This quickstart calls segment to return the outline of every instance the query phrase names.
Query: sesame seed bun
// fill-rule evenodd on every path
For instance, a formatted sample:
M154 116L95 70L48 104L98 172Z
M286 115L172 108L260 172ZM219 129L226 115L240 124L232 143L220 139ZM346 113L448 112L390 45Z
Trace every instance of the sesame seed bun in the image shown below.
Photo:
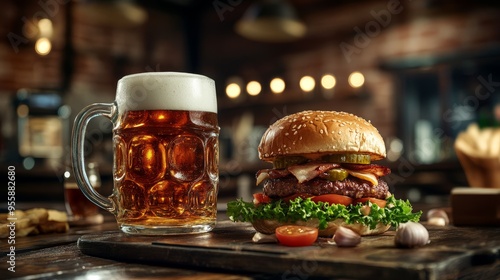
M365 154L370 155L371 161L379 160L386 157L386 150L384 141L376 128L369 122L364 119L349 113L332 111L304 111L295 114L289 115L277 121L269 127L262 137L258 150L260 159L265 161L272 162L276 157L298 155L314 158L327 154Z

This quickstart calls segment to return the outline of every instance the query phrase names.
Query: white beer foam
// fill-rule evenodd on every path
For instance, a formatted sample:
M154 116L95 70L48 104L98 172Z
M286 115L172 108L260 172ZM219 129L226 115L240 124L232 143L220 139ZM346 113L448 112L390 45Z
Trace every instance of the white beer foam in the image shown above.
M217 113L217 102L216 98L215 81L205 76L195 74L174 72L148 72L146 73L134 74L126 76L118 81L116 99L119 110L123 111L138 110L158 110L162 109L173 110L186 110L212 112Z

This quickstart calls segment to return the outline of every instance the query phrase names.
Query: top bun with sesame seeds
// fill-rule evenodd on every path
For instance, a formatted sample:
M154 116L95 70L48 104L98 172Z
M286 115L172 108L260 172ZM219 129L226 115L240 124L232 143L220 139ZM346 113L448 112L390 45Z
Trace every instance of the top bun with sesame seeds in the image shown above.
M269 127L262 137L258 150L260 159L265 161L272 162L278 157L299 155L313 158L327 154L354 154L369 155L371 161L379 160L386 157L386 150L384 141L376 128L369 122L362 118L349 113L332 111L303 111L285 117L277 121Z

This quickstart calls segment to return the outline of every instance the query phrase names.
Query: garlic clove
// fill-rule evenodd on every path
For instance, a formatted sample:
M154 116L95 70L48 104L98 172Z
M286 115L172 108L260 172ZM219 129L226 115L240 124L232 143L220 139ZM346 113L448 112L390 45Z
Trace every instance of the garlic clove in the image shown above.
M258 232L256 232L252 238L252 241L255 243L277 243L278 241L275 234L265 234Z
M434 225L444 226L449 224L449 218L447 213L442 209L432 209L428 211L427 215L428 223Z
M428 224L430 225L441 226L445 226L447 225L447 221L444 218L440 217L432 217L428 219Z
M399 225L396 231L395 239L395 243L396 247L411 248L423 246L429 243L429 235L427 230L422 224L414 222L406 222L408 223L403 223Z
M337 246L342 247L354 247L358 245L361 241L361 236L357 233L350 229L345 227L339 226L336 231L333 237L333 240Z

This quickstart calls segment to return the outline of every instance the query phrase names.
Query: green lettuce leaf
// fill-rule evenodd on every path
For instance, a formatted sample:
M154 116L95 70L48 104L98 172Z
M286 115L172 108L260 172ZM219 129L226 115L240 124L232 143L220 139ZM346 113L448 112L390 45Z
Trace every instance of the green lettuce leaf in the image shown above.
M409 201L395 199L393 195L387 198L386 207L381 208L376 204L369 202L364 204L360 204L346 206L339 204L330 205L323 202L313 202L310 198L304 199L299 197L287 203L279 200L266 204L255 205L251 202L246 202L241 199L233 201L227 203L227 214L230 219L235 222L252 222L256 220L267 219L277 220L281 222L293 222L301 220L318 219L320 229L326 228L328 222L337 219L344 219L346 223L360 223L369 226L372 230L379 223L390 225L396 227L401 223L404 223L409 221L418 222L422 213L421 211L414 213L411 205ZM366 211L362 211L365 204L370 207L369 215L365 215Z

